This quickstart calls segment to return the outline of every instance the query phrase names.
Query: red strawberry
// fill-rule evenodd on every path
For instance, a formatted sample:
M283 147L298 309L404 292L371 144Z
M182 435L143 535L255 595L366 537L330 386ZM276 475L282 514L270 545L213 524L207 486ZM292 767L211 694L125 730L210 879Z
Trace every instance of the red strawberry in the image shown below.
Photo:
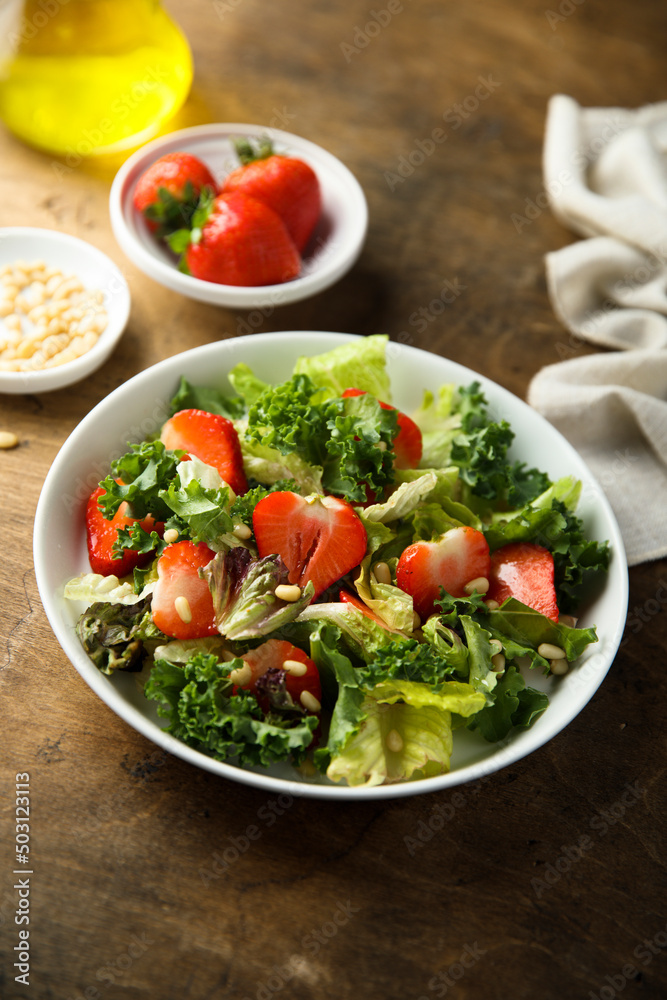
M199 569L207 565L216 554L203 543L196 544L186 539L167 546L158 560L157 565L158 580L153 591L151 608L153 623L166 635L181 640L200 638L217 634L214 619L214 607L208 583L199 576Z
M163 424L160 439L168 450L181 449L216 468L222 478L234 491L237 495L245 493L248 487L243 467L243 462L238 435L231 421L224 416L194 409L189 409L178 412Z
M321 196L318 178L310 166L298 158L274 154L271 140L263 140L256 151L248 140L238 140L235 144L242 166L227 176L222 187L223 192L240 191L262 202L271 208L282 218L299 252L303 251L311 236L321 213Z
M488 578L490 568L490 558L488 544L483 534L475 529L466 526L449 529L435 542L420 541L408 546L399 558L396 575L397 585L413 597L414 607L423 621L435 612L434 601L438 599L441 585L453 597L466 597L465 585L480 577Z
M282 219L266 204L239 192L232 192L216 197L203 223L192 230L184 255L185 265L193 277L207 281L236 286L262 286L286 282L298 276L301 265L300 257ZM181 248L181 243L172 243L172 247Z
M133 199L134 207L146 217L149 228L153 231L162 234L189 226L203 188L209 188L213 194L217 193L217 184L209 169L195 156L182 152L174 152L163 156L156 161L142 174L137 183Z
M112 520L105 519L98 506L98 498L107 492L99 486L91 495L87 503L85 516L89 559L92 571L106 576L113 574L120 577L130 574L135 567L147 564L153 558L152 553L142 554L126 549L120 558L114 558L112 554L113 547L118 537L118 530L136 524L138 519L127 516L128 504L123 502ZM149 516L140 522L142 527L149 532L155 529L161 533L163 525Z
M393 444L395 455L395 468L400 469L417 468L422 456L422 437L420 429L410 417L385 402L378 401L381 407L386 410L397 410L398 432ZM348 388L342 394L343 398L364 395L365 391L354 388Z
M331 496L322 497L315 495L305 498L289 491L277 491L266 496L256 505L253 516L253 526L260 557L279 553L288 569L290 583L303 587L311 580L315 588L315 597L357 565L365 555L367 540L363 525L351 506L344 500Z
M240 686L258 696L256 686L258 679L270 669L283 670L285 661L294 661L304 665L306 669L303 674L299 674L299 668L291 665L286 671L285 686L295 704L300 704L309 711L320 711L308 697L301 701L302 692L308 692L321 706L322 694L319 673L317 667L311 658L299 648L284 640L271 639L258 647L243 654L243 659L251 668L251 679Z
M534 543L516 542L501 547L492 554L489 580L490 585L487 597L501 604L509 597L513 597L558 623L559 614L554 583L554 562L552 554L546 549Z

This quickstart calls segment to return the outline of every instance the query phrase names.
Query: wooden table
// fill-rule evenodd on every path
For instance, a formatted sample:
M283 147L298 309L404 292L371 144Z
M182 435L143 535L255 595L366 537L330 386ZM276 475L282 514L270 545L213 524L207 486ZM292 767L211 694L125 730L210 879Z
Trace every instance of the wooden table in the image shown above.
M238 998L480 998L664 997L667 987L667 916L664 903L665 594L667 569L663 560L631 570L632 627L601 689L571 725L545 747L476 787L370 804L288 801L218 778L166 755L114 715L80 679L52 635L39 600L31 558L32 521L42 481L61 444L91 407L127 378L177 351L255 330L329 329L367 334L379 332L471 366L523 397L530 379L542 366L589 349L571 341L552 313L545 289L543 254L575 239L545 210L519 232L511 220L542 192L540 157L546 104L551 93L568 93L585 105L633 107L664 98L665 5L657 0L622 2L470 0L466 4L428 0L362 3L174 0L168 4L192 42L196 65L195 89L176 126L216 120L274 124L308 137L347 162L367 193L371 221L366 249L351 274L314 299L258 317L192 302L160 288L129 264L113 239L106 210L111 168L86 164L58 177L51 160L0 132L0 223L60 229L86 239L113 257L129 279L133 300L130 327L104 369L72 389L35 396L0 396L0 428L16 431L21 446L0 456L2 519L2 766L4 857L0 894L3 949L0 992L4 998L163 1000ZM31 775L31 833L30 988L15 983L13 804L15 772ZM409 845L430 823L438 830L418 848ZM240 857L226 868L223 853L235 845ZM434 129L445 128L446 139L427 145Z

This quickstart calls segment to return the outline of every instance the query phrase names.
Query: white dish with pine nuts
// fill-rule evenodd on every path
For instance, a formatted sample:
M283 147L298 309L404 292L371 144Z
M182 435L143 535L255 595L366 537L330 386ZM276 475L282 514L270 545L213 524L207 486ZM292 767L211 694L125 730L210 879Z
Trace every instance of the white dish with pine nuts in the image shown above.
M64 445L46 478L35 521L34 548L37 581L47 615L63 650L94 692L125 721L169 752L218 775L272 791L323 798L360 799L397 797L441 790L463 782L477 781L531 754L570 723L594 695L614 659L622 637L627 609L627 570L622 539L607 500L581 458L551 425L510 392L458 364L411 347L389 344L387 366L393 391L393 405L410 414L420 406L424 388L435 393L444 382L463 386L479 381L495 421L507 420L516 433L510 457L545 470L552 480L574 475L584 485L577 514L583 521L587 539L609 541L613 555L604 587L592 604L581 611L578 627L597 626L598 643L588 646L570 669L562 670L562 649L549 644L540 651L553 666L548 676L536 670L530 672L530 685L548 694L550 704L529 729L513 729L508 738L492 744L464 727L456 730L450 772L420 780L353 788L331 782L322 775L305 775L284 762L267 768L239 767L227 761L217 760L185 744L164 730L154 703L146 700L133 674L103 676L85 653L74 630L81 609L63 597L66 582L89 570L85 533L81 530L83 505L113 456L125 451L127 440L140 441L162 424L167 412L156 407L156 400L170 400L182 374L194 385L220 386L232 395L225 376L241 360L250 366L257 377L273 384L288 379L298 356L318 354L357 339L353 335L302 331L251 336L208 345L166 360L119 387L86 417ZM504 670L500 649L493 669ZM399 753L389 736L388 750Z
M99 368L113 352L127 324L130 302L128 286L118 267L102 252L85 241L58 231L24 227L0 228L0 392L15 394L37 393L56 390L80 381Z

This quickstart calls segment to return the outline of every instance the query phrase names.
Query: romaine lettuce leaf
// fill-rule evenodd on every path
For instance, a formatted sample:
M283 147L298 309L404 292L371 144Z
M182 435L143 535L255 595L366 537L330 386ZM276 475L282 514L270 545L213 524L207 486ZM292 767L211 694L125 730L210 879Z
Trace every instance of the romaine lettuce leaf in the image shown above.
M310 464L294 452L284 455L276 448L242 437L240 440L245 474L248 478L262 484L271 485L284 480L294 480L298 487L298 491L304 495L323 492L322 481L322 468Z
M294 369L294 374L307 374L318 388L326 390L319 398L328 398L341 395L347 388L357 388L366 392L387 403L391 403L391 392L389 380L386 370L386 347L388 340L387 335L371 335L361 340L343 344L329 351L310 357L305 356L298 359Z
M346 743L341 752L332 757L326 772L328 778L335 782L345 781L348 785L369 787L447 772L452 752L451 715L432 706L417 708L405 703L383 704L368 696L363 703L364 720L359 729ZM387 743L388 733L392 733L392 745L398 745L401 749L391 750Z
M85 602L89 605L95 603L103 603L128 605L136 605L152 591L153 587L147 587L139 593L135 592L133 585L126 581L121 582L115 575L103 575L91 573L85 573L71 579L65 586L64 591L65 599Z
M247 364L240 362L228 373L228 378L236 391L242 399L246 409L256 402L260 395L269 388L269 385L261 380L255 375Z

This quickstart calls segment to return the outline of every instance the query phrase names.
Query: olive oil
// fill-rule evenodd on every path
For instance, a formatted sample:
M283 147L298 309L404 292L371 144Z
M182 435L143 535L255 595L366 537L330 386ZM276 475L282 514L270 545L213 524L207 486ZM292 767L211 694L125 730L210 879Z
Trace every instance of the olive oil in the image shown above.
M162 125L178 111L188 95L193 76L191 52L185 37L156 0L10 0L2 12L0 34L0 117L15 134L33 146L65 156L83 157L131 149L155 136Z

